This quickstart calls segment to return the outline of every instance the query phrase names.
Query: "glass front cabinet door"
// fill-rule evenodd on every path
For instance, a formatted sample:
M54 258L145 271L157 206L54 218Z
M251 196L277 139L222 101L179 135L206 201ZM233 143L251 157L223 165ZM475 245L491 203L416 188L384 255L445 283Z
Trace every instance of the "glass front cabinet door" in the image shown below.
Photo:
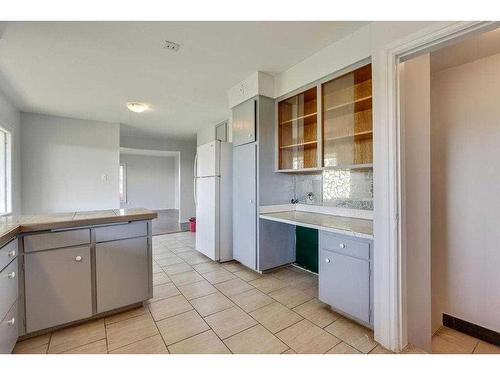
M314 168L318 168L318 127L317 104L317 88L314 87L306 91L278 102L278 169L283 171L290 170L300 170Z
M277 107L277 171L283 172L320 171L325 168L344 169L372 168L373 158L372 99L372 77L371 64L367 64L333 79L325 79L307 90L279 101Z
M322 84L322 121L323 143L323 167L339 167L368 166L372 164L372 147L373 143L372 132L372 96L371 63L344 75Z

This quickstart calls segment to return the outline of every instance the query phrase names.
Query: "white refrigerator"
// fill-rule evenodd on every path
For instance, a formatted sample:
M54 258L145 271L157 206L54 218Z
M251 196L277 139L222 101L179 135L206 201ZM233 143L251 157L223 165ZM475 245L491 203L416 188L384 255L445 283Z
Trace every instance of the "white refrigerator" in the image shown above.
M232 241L232 144L227 142L215 141L198 146L195 161L194 196L196 208L196 250L202 253L213 260L223 262L233 260Z

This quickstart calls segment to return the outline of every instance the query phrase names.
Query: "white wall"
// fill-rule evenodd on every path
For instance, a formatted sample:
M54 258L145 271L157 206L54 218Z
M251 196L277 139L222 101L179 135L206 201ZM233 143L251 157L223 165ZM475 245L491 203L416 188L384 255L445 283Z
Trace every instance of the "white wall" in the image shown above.
M176 190L175 186L177 170L175 157L169 157L142 155L131 155L122 153L120 156L120 163L126 163L127 202L121 204L121 208L135 208L140 207L153 210L170 209L175 208L175 202Z
M21 214L21 155L20 148L21 150L20 119L20 112L0 90L0 126L11 132L12 156L12 162L11 166L12 174L12 182L11 186L12 196L12 210L13 214Z
M119 124L82 120L29 113L21 113L22 210L23 214L85 210L110 209L119 208L118 184L119 148Z
M371 48L371 23L340 40L328 46L285 71L276 75L274 85L275 97L281 96L312 82L342 69L366 58L370 56Z
M433 325L435 329L440 323L443 312L499 332L500 328L500 262L498 216L500 209L500 107L497 102L500 95L500 53L468 64L433 73L431 83L432 125L432 287Z
M194 187L193 183L194 175L194 160L196 152L196 141L173 140L157 138L138 137L134 137L122 135L120 138L120 145L123 147L146 150L153 150L176 151L180 152L179 195L179 220L186 223L190 217L195 216L194 193Z
M429 54L425 54L401 64L400 70L401 84L400 96L401 100L401 110L403 122L401 129L402 147L401 159L404 164L402 180L402 187L403 205L401 215L403 233L402 239L404 252L404 266L406 266L406 276L404 280L406 293L407 337L409 343L427 351L431 352L431 249L431 197L431 148L430 133L431 129L430 100L430 59Z

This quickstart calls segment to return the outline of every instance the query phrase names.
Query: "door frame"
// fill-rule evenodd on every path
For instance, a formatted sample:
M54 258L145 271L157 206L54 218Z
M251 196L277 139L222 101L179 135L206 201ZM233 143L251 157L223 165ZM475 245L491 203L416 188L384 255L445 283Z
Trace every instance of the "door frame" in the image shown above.
M377 292L375 310L375 339L396 352L403 350L407 343L407 330L405 277L406 279L404 238L406 230L400 218L401 208L406 206L401 191L401 178L405 172L400 158L404 153L401 141L402 123L400 117L399 63L416 55L429 52L471 35L485 32L500 26L500 22L466 21L468 22L441 23L386 46L377 56L385 77L377 89L376 95L387 100L382 106L376 121L385 125L387 129L374 147L375 166L386 171L376 188L375 207L376 217L385 222L377 227L381 230L376 233L377 246L376 250L377 258L384 261L375 270L377 280L376 287Z

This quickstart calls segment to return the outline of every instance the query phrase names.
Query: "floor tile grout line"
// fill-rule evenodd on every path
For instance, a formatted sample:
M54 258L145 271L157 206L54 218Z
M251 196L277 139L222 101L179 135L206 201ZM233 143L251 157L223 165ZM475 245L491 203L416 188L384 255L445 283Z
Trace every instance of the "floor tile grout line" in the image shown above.
M136 343L155 336L160 333L158 331L157 333L141 338L141 339L130 342L124 345L119 346L110 351L111 352L113 352L117 350L125 347L129 345L134 344ZM109 352L108 353L109 355Z
M151 315L151 317L155 325L159 335L161 337L162 341L164 344L168 354L170 354L170 352L163 336L159 327L158 326L157 322L152 315L152 314L149 308L149 304L148 307L147 307ZM153 337L152 335L151 337Z
M101 338L93 341L88 342L84 344L73 347L70 348L62 352L54 353L47 353L50 354L65 354L70 351L77 349L78 349L87 345L93 344L99 341L106 339L106 336L105 338Z
M126 346L133 344L146 339L154 336L160 333L157 327L158 332L152 335L145 337L141 338L141 339L130 342L124 345L122 345L113 349L112 351L115 351ZM118 322L112 323L110 325L129 320L140 317L144 315L149 314L152 321L155 323L154 319L150 311L149 312L149 308L147 308L148 311L144 314L122 320ZM107 340L107 332L106 334L106 342ZM108 355L109 353L109 346L108 348Z
M45 355L46 354L48 354L50 347L50 346L52 339L53 331L51 331L50 334L48 343L46 351Z
M210 325L201 314L197 311L192 303L188 299L183 296L186 300L191 306L194 311L199 315L204 322L209 328L209 329L194 335L190 337L179 341L180 342L181 342L190 338L196 336L209 330L211 330L219 339L223 344L229 351L232 354L234 354L227 346L223 341L212 328ZM179 314L178 314L174 316L181 315ZM220 310L223 311L225 310ZM161 335L161 330L160 333ZM175 344L170 344L173 345ZM167 349L168 351L168 346Z
M103 319L104 328L105 332L106 346L106 353L109 354L109 347L108 340L107 327L105 319Z
M293 349L289 347L289 346L273 333L268 329L261 323L254 318L252 317L257 323L257 324L243 330L230 336L223 340L228 340L228 339L237 335L253 328L254 328L259 325L274 337L281 342L288 348L283 351L284 352L278 353L281 354L289 349Z

